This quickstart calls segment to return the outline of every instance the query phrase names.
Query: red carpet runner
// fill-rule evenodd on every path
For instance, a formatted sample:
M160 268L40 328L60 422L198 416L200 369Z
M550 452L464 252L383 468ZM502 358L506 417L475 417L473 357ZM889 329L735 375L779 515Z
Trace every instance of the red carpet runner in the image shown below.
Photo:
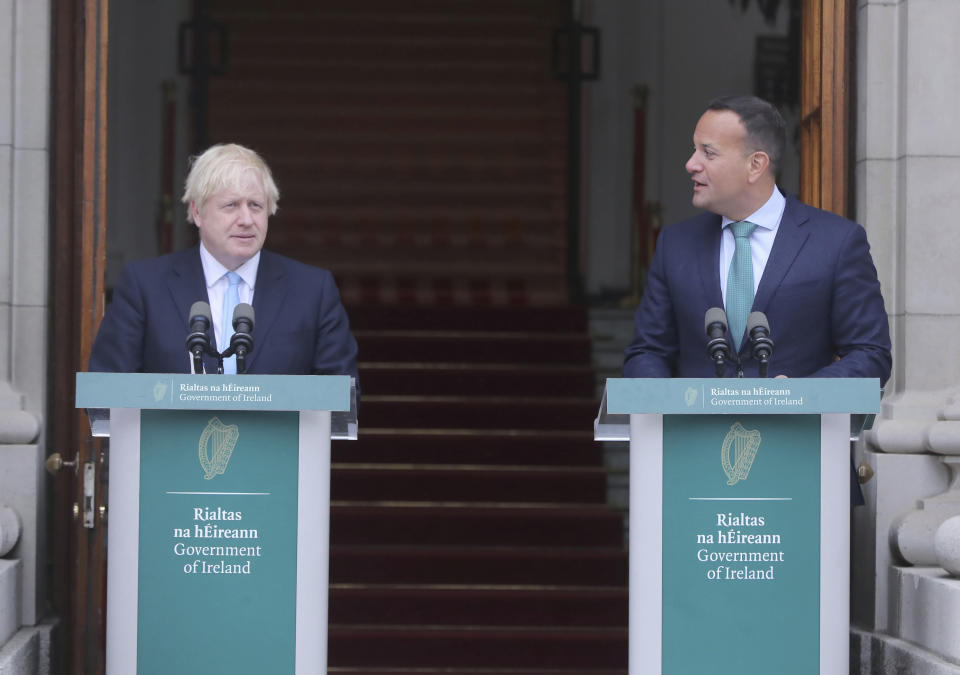
M601 449L589 432L596 408L584 311L567 309L412 310L375 308L352 312L362 356L361 441L334 443L329 672L384 673L441 672L554 674L626 672L627 577L622 514L607 506Z

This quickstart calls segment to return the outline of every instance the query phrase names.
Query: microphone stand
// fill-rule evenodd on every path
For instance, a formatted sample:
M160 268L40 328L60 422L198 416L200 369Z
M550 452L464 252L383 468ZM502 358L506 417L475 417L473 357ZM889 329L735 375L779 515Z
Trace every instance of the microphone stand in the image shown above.
M202 374L204 369L203 358L204 354L217 357L220 361L220 372L222 372L222 359L219 353L209 343L206 333L202 332L197 332L188 336L187 344L193 360L193 369L195 374Z

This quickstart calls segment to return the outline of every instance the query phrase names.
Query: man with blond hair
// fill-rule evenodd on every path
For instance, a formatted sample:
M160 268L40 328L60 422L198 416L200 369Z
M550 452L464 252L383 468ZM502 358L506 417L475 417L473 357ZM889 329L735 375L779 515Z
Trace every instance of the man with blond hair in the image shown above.
M246 358L247 372L265 374L357 374L357 346L331 273L263 249L269 217L275 213L280 194L267 164L256 152L236 144L215 145L193 159L182 200L188 207L187 219L198 228L200 244L188 250L132 263L122 271L91 352L90 371L190 373L194 364L185 344L192 305L198 301L208 302L211 310L211 344L220 352L228 348L233 329L229 308L239 302L254 306L253 350ZM217 358L204 356L204 371L217 373ZM236 372L233 357L224 362L224 373Z

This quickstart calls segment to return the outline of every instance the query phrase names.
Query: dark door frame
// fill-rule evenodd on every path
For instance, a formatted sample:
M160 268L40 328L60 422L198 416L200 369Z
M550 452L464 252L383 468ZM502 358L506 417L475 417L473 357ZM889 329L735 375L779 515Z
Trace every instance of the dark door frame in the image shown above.
M51 6L52 54L50 197L51 229L50 248L48 448L80 466L93 461L99 476L104 475L100 445L91 441L86 417L74 407L75 373L84 370L103 307L103 275L105 270L107 34L108 0L54 0ZM89 530L74 514L82 493L82 471L63 469L53 478L50 514L53 606L62 623L56 650L59 673L103 673L105 666L105 535L103 518L97 517L97 526ZM104 491L98 488L95 510L104 505Z

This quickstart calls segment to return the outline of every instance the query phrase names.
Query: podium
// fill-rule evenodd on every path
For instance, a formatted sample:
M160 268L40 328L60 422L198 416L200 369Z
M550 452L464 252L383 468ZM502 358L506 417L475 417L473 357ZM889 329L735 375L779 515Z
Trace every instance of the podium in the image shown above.
M850 442L864 416L879 412L881 388L877 379L608 379L595 429L595 440L630 440L629 565L629 671L631 675L710 673L714 675L801 675L846 673L849 666L849 628Z
M329 523L330 438L356 438L355 392L349 376L209 375L77 373L76 406L89 410L93 435L110 437L108 500L109 505L106 675L165 673L326 673Z

